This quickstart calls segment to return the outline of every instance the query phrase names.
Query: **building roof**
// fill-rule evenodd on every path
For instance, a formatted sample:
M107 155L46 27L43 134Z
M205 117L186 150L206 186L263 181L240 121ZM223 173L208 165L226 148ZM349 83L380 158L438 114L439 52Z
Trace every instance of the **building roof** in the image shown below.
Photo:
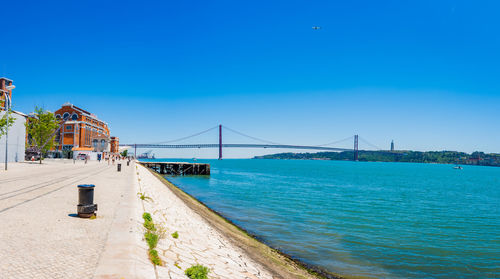
M2 79L12 82L14 81L5 77L0 77L0 79Z
M20 115L24 117L28 117L29 116L21 112L12 110L13 113Z
M74 105L69 102L67 102L63 104L62 107L69 106L74 108L86 114L91 115L92 115L91 113L85 110Z
M81 108L74 105L69 102L67 102L63 104L62 107L68 106L73 108L79 111L86 116L90 117L96 120L105 124L106 125L108 125L108 123L104 121L99 119L97 116L97 115L91 113Z

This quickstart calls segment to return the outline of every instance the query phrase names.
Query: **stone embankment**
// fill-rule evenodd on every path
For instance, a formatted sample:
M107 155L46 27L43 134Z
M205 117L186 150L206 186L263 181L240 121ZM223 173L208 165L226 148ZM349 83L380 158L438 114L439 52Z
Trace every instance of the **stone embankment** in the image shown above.
M210 268L209 277L234 279L241 278L272 278L271 273L248 257L242 250L235 246L190 208L161 182L155 175L140 165L138 171L139 191L152 199L142 201L145 212L149 212L155 221L166 229L166 236L158 242L157 249L165 265L156 267L159 278L186 278L184 271L193 265L200 264ZM178 232L178 238L173 238L171 233ZM144 245L144 254L147 255L146 244Z

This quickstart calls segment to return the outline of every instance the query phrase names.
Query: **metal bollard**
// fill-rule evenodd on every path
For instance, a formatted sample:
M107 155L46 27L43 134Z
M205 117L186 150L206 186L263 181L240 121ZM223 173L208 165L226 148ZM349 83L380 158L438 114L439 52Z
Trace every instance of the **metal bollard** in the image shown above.
M121 163L118 163L117 166L117 171L120 172L121 170Z
M94 215L95 215L95 211L97 211L97 204L93 204L94 191L95 185L89 184L87 184L77 185L78 189L78 203L77 208L78 216L84 218L88 218Z
M131 161L127 161L127 166L129 166L130 162Z

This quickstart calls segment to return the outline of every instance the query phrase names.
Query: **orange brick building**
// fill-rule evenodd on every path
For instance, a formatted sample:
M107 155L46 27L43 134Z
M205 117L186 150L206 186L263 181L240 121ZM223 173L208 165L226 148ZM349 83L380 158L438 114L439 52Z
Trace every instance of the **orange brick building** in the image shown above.
M107 123L101 120L95 115L70 103L66 103L54 113L57 119L61 119L61 128L55 139L55 151L66 152L73 151L74 154L91 152L118 153L118 141L114 142L113 143L109 128Z
M118 153L119 147L119 138L117 137L111 137L110 140L110 152L113 153Z

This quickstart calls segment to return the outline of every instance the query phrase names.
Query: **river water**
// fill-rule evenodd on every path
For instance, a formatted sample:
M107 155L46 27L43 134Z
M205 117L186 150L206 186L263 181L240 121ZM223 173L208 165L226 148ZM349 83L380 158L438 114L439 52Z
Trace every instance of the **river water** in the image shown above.
M428 164L298 160L229 160L198 160L197 162L211 164L211 176L167 177L170 181L266 243L304 262L341 275L383 278L500 278L500 168L488 167L464 166L463 170L454 170L451 165Z

